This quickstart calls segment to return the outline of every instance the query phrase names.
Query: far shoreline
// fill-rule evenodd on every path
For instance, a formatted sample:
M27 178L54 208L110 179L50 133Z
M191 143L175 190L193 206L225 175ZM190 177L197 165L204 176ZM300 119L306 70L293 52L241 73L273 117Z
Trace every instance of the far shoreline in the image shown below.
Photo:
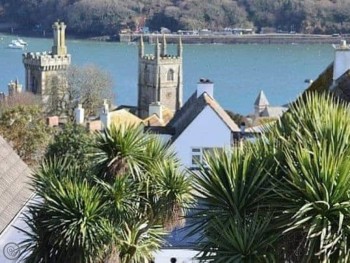
M336 35L302 34L298 33L296 34L280 33L260 34L238 35L223 35L212 33L213 34L198 35L165 34L168 44L178 43L180 36L183 44L335 44L340 42L340 40L345 40L350 43L350 34L342 35ZM155 43L157 38L161 39L164 34L143 34L135 33L121 34L113 36L105 35L107 36L86 36L76 35L68 33L68 39L77 40L84 40L101 42L110 42L133 43L138 42L141 36L142 36L145 42L151 44ZM0 33L8 36L41 38L52 39L52 32L45 33L41 32L36 32L24 30L14 30L13 33L8 29L0 28Z

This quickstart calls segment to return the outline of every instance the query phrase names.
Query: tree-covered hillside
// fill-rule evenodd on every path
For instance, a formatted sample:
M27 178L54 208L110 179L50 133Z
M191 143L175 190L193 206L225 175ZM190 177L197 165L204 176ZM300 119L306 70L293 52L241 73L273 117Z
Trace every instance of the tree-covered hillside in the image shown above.
M259 30L263 27L270 27L283 31L293 31L309 33L350 33L350 1L346 0L0 0L0 22L16 22L24 29L49 29L52 23L58 19L63 20L68 23L70 32L83 35L93 35L116 34L120 29L128 27L133 30L143 26L148 26L153 30L157 30L161 27L166 27L174 31L181 29L194 29L207 28L215 30L227 27L254 27Z

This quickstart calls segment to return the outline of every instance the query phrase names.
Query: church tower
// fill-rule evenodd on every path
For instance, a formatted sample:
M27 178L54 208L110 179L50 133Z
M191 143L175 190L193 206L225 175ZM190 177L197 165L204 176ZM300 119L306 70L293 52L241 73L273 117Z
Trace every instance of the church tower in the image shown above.
M67 48L65 42L65 33L66 25L62 22L55 22L52 27L53 29L53 44L51 52L31 53L33 52L25 53L23 55L23 62L25 69L25 90L41 96L43 101L46 102L48 98L49 94L49 86L53 81L54 76L58 77L58 79L62 78L61 73L64 73L67 69L71 62L71 57L69 53L68 55Z
M150 104L157 102L173 110L174 112L182 106L183 86L182 54L183 50L181 38L179 38L178 46L176 55L171 55L167 53L167 45L165 35L160 45L158 37L156 40L155 49L155 54L144 54L144 48L143 37L140 38L139 49L139 61L138 84L138 107L139 117L144 118L149 116L148 108Z

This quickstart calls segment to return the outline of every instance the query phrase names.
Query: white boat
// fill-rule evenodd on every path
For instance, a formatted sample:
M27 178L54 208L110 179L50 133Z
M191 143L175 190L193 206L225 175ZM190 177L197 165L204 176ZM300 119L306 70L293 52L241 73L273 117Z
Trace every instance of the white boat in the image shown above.
M19 43L24 46L28 45L29 44L22 39L21 38L17 38L18 43Z
M8 46L9 48L14 49L24 49L25 46L21 44L16 40L12 40L10 44Z

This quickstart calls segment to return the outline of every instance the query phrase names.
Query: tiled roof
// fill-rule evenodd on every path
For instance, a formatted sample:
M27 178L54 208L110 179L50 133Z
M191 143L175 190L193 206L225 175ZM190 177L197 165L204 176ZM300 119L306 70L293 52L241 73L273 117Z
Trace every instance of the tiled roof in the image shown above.
M211 107L214 111L222 120L231 131L234 132L241 131L237 125L217 102L206 93L203 94L197 98L197 92L194 92L181 109L176 112L173 119L168 123L167 127L171 127L174 128L175 133L173 137L172 136L172 141L176 140L176 139L201 112L207 106Z
M133 114L128 111L124 109L120 109L120 110L111 111L110 114L110 120L111 124L118 125L124 124L127 125L138 125L143 122L142 121L142 120Z
M254 105L257 106L268 106L269 104L269 103L263 91L261 90L258 96L255 101Z
M155 114L153 114L147 118L143 120L143 123L147 126L166 126L173 117L174 115L174 111L164 106L163 105L162 115L162 119L161 119Z
M20 211L31 196L33 192L29 189L30 177L31 172L29 168L20 158L6 141L0 136L0 236L3 231Z

